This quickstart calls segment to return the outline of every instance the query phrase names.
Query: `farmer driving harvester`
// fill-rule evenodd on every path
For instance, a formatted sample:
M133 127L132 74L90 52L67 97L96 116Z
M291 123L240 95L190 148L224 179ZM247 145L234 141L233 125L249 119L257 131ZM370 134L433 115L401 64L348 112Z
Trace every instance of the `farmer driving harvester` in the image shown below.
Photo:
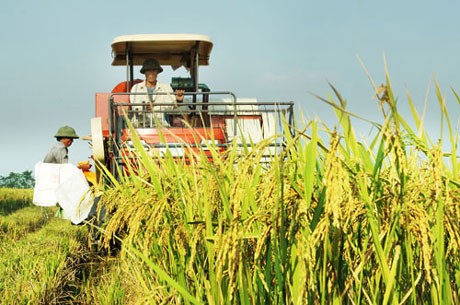
M153 127L156 121L161 126L170 126L170 123L165 116L165 110L177 108L177 103L182 103L184 96L184 90L178 88L175 92L175 96L172 88L169 84L158 82L157 77L163 70L158 61L154 59L146 59L143 64L140 73L145 74L145 81L134 85L131 90L130 102L134 104L146 104L139 106L133 106L134 114L132 121L135 127ZM164 105L162 106L154 106L156 102ZM166 106L163 104L170 104L170 106ZM166 93L166 95L162 95L161 93Z
M237 98L232 91L214 91L204 83L199 82L199 67L210 65L210 55L214 44L208 36L196 34L134 34L115 37L111 45L112 65L126 68L126 78L114 87L111 92L97 92L95 98L95 115L91 120L91 146L97 176L101 178L104 169L118 179L122 174L128 174L138 166L138 148L135 144L137 138L147 154L154 159L170 155L179 162L192 163L196 155L202 153L212 162L214 149L220 155L231 149L241 150L248 142L256 145L268 139L277 138L277 140L264 150L264 162L269 162L273 156L282 150L283 134L291 131L288 126L293 126L293 102L259 102L253 98ZM158 74L163 73L163 67L170 67L173 71L183 67L187 72L189 77L172 77L169 84L158 81ZM134 73L135 67L140 67L140 73L144 74L144 80L136 79Z

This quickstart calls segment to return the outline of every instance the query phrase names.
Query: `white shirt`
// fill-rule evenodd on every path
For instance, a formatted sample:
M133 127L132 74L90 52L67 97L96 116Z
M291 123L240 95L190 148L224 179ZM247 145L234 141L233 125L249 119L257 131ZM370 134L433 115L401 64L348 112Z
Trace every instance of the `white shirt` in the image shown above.
M165 83L157 82L153 92L155 93L151 96L149 96L145 81L132 86L131 93L136 93L131 95L130 96L130 103L143 104L150 105L152 109L137 105L131 107L135 112L132 120L134 125L138 124L144 126L153 127L154 123L153 121L158 120L162 126L169 126L165 119L165 115L164 111L177 107L176 101L176 97L171 86ZM166 94L155 94L157 93L168 93ZM158 106L158 104L163 104L165 105Z

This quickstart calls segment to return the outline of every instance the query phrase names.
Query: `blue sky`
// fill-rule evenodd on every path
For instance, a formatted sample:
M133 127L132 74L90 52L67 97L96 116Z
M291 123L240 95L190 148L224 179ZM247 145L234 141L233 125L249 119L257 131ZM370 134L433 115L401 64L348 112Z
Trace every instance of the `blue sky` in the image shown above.
M116 36L143 33L191 33L208 35L214 43L210 65L200 69L200 81L206 83L211 89L231 91L240 97L252 97L262 101L295 101L299 112L309 119L320 118L332 129L336 121L332 109L312 96L309 91L325 97L332 92L326 83L331 82L347 100L349 110L375 121L382 121L372 87L358 59L362 60L376 83L384 82L384 54L387 61L393 86L402 112L411 121L405 95L408 89L420 113L428 96L427 128L433 132L432 139L439 137L440 119L433 81L437 80L445 97L453 123L456 128L459 106L450 89L460 90L460 41L458 32L460 27L459 5L457 1L291 1L258 0L254 1L114 1L18 0L0 2L0 68L0 87L2 99L2 118L0 122L0 175L33 169L35 163L41 160L55 141L53 136L59 127L66 124L73 126L79 135L89 135L90 120L94 113L94 96L96 92L107 92L126 77L124 69L111 66L111 42ZM91 153L86 142L77 140L70 149L70 161L74 164L89 157ZM169 82L171 76L186 76L185 70L172 73L167 71L159 76L163 82ZM366 123L356 122L357 133L366 136L372 128Z

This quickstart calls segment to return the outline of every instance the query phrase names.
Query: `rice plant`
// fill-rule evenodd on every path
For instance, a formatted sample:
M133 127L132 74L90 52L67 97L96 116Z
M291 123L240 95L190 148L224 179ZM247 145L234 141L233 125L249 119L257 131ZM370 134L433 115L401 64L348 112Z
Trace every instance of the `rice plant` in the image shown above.
M0 215L6 215L13 212L18 209L32 205L32 201L33 189L21 189L1 188L0 186Z
M0 286L1 304L9 305L22 304L88 304L96 300L101 304L124 304L123 295L117 287L119 282L115 276L116 263L113 268L109 258L99 258L89 251L86 245L88 231L85 226L72 226L69 221L53 217L58 207L47 208L37 207L32 204L32 190L0 189L0 256ZM108 272L104 270L110 270L110 280L105 280L105 276Z
M259 162L270 141L263 142L246 150L229 149L226 154L220 156L212 145L208 149L214 154L212 163L204 154L197 153L191 165L186 165L169 155L163 157L147 155L138 139L134 139L141 165L138 175L125 176L105 192L102 200L111 215L104 229L104 242L108 245L114 238L122 241L121 261L126 297L134 304L420 304L455 304L459 302L460 280L459 248L460 242L458 165L456 161L456 140L440 88L436 85L438 99L452 144L452 152L442 152L442 142L432 142L423 130L423 121L408 97L417 131L399 114L390 79L387 72L386 84L376 91L384 122L372 124L378 133L368 142L358 141L352 126L352 114L345 109L345 102L337 90L331 86L335 96L323 100L333 106L339 122L332 130L317 120L308 122L293 135L285 137L285 150L275 157L267 168ZM321 129L328 134L327 141L320 134ZM447 154L450 166L444 161Z

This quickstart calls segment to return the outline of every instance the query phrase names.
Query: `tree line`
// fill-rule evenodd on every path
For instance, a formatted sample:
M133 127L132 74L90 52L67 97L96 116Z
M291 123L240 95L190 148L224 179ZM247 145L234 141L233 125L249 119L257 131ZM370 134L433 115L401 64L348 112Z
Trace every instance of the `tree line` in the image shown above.
M0 188L18 188L22 189L33 188L35 183L35 180L32 174L32 170L26 170L21 173L17 173L11 172L6 176L0 176Z

